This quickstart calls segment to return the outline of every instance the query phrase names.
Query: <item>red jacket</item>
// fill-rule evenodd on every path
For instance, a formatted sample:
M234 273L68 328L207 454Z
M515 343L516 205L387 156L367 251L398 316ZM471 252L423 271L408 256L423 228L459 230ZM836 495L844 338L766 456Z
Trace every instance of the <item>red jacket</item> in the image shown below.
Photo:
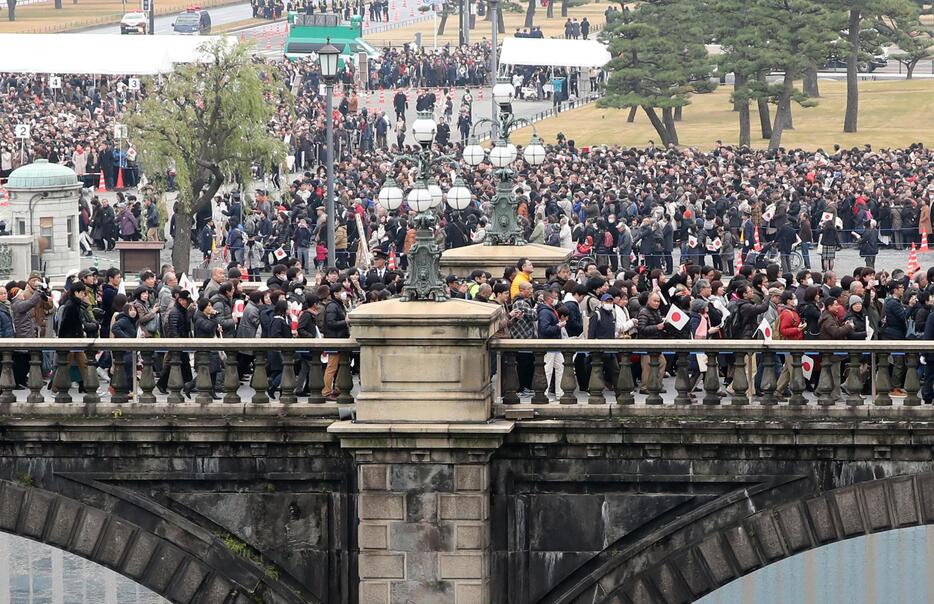
M779 312L779 332L782 340L804 340L803 330L797 329L801 322L800 317L796 310L784 306Z

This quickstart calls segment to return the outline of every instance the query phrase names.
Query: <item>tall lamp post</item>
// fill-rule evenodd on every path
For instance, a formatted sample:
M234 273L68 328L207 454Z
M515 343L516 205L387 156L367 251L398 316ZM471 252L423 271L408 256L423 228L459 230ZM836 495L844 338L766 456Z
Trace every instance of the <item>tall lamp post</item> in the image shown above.
M417 212L414 220L416 239L408 255L408 265L402 297L402 301L426 300L443 301L447 299L440 269L440 250L433 234L438 219L432 209L441 209L445 196L432 175L436 166L447 166L456 171L458 165L453 156L435 154L431 149L437 130L437 125L432 117L432 112L419 112L412 126L413 136L421 147L416 154L402 154L395 157L378 197L379 204L391 211L400 209L404 196L409 207ZM467 209L473 197L460 178L452 176L452 184L446 195L447 205L458 211ZM407 162L418 167L412 187L406 196L393 177L399 162Z
M333 89L338 69L339 49L330 44L329 37L326 44L318 50L318 58L321 75L324 81L326 90L326 170L327 182L326 215L328 266L332 267L336 266L335 230L334 174L333 133L334 129L333 120Z
M487 153L478 143L475 132L477 127L483 124L489 124L499 135L492 150L489 152L488 159L494 167L494 175L497 182L495 194L492 201L493 207L493 215L484 241L484 245L525 245L524 235L517 218L516 209L518 202L513 190L515 185L515 172L510 166L516 160L518 153L516 147L509 140L510 133L519 127L531 126L534 131L529 144L524 148L523 157L528 164L535 166L542 164L547 152L541 143L534 126L528 119L514 116L512 112L513 86L503 78L494 86L492 95L499 110L495 120L484 118L476 122L473 127L471 137L463 152L464 161L474 167L487 160Z

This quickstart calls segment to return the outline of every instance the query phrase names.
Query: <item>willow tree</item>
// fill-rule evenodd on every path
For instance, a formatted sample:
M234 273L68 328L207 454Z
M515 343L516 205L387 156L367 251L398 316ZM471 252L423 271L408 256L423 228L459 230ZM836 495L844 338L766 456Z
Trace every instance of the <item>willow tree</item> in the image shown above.
M136 143L145 169L164 173L174 162L179 192L177 202L172 260L178 270L186 270L190 263L193 217L201 210L209 206L217 191L236 174L242 182L248 182L251 165L257 163L268 166L285 155L284 144L269 133L267 126L284 91L268 68L253 62L244 45L230 46L221 40L201 47L205 62L180 66L159 81L148 81L149 94L139 110L128 120L131 136Z

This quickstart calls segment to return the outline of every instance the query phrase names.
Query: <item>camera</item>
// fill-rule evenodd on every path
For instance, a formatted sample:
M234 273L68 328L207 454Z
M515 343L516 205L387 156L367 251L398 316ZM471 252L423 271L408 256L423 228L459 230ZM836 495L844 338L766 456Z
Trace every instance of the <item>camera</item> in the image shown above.
M51 297L51 289L48 283L40 281L36 288L37 293L46 301Z

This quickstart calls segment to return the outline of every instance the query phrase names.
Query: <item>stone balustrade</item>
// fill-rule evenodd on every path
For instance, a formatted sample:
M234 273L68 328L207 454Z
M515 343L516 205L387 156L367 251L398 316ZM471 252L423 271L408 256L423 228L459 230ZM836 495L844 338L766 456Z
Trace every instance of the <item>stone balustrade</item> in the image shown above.
M339 416L338 407L352 405L354 382L351 373L351 357L360 348L353 339L154 339L0 339L0 414L9 414L194 413L228 415L232 413L255 414L280 414L286 409L295 414ZM328 401L322 396L325 354L341 355L336 381L340 394L335 401ZM281 354L283 368L277 398L271 400L267 393L270 387L269 354L274 351ZM28 355L27 389L15 389L14 355ZM99 353L111 352L112 366L110 385L103 388L98 373ZM247 384L241 384L237 352L249 352L255 359ZM157 390L157 359L169 364L165 395ZM308 395L298 396L296 367L304 367L307 372ZM129 382L125 366L128 351L136 352L137 379ZM181 363L192 361L193 389L186 395ZM51 377L43 376L43 354L52 356L53 365ZM220 362L217 391L212 381L211 366ZM74 383L80 375L86 392L75 394ZM86 369L82 370L77 362L79 355Z
M930 342L843 341L679 340L529 340L497 339L489 343L499 370L496 415L508 417L651 414L671 415L673 410L693 415L704 413L715 415L746 413L788 415L793 414L902 415L914 408L927 413L920 398L921 382L918 369L924 354L934 353L934 347ZM546 380L546 354L560 355L564 370L557 389ZM892 388L890 373L892 363L904 364L904 397L889 396ZM518 365L524 362L533 366L532 391L519 395ZM786 358L790 363L787 386L779 393L778 382ZM805 378L809 362L814 383ZM647 380L635 379L649 369ZM839 373L839 381L833 382L834 371ZM582 385L578 380L578 373L586 379Z

